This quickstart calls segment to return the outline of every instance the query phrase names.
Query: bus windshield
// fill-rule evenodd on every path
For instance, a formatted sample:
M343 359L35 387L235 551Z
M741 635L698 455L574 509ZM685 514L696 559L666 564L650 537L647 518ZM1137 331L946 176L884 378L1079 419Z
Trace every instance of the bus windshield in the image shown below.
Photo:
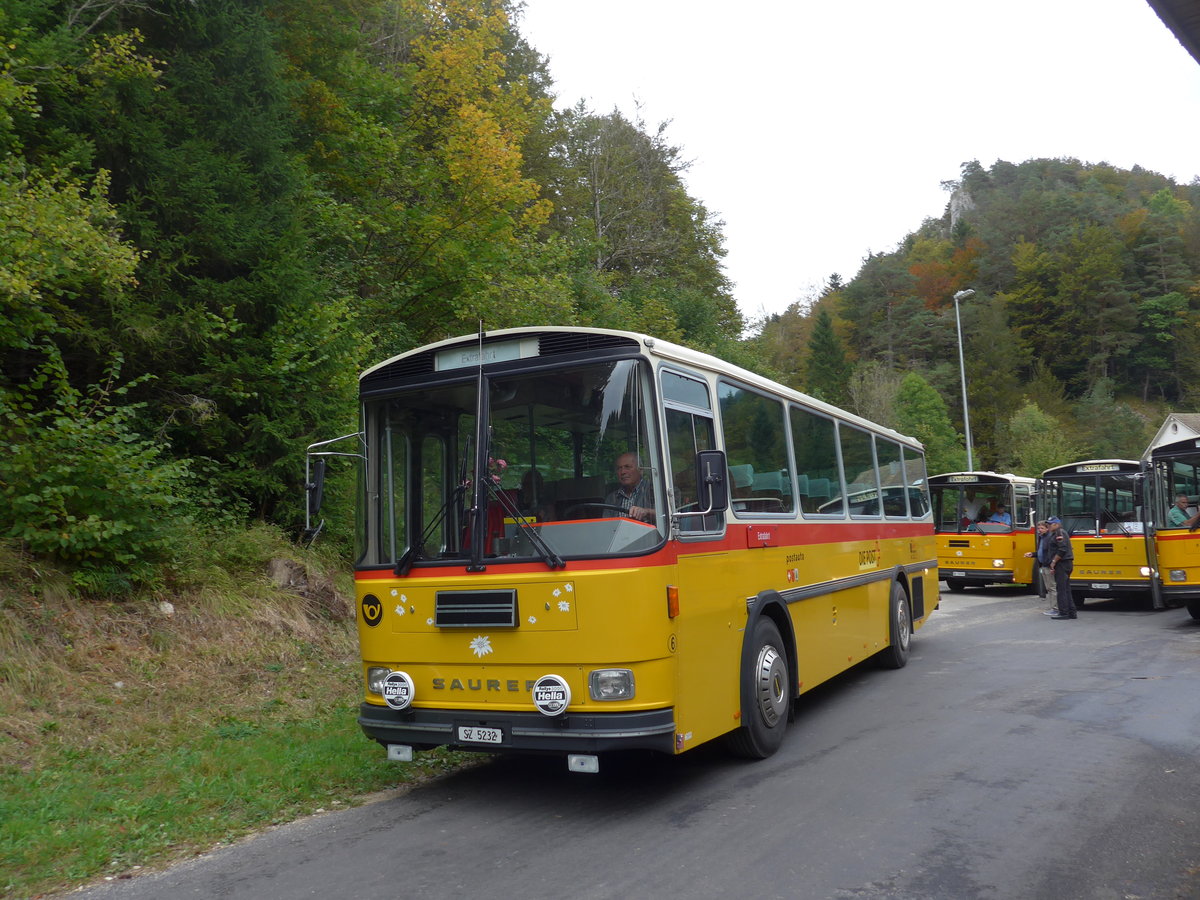
M1103 463L1077 466L1078 473L1045 474L1044 510L1048 516L1059 516L1067 533L1075 535L1141 534L1143 530L1140 485L1135 463L1124 464L1128 471L1106 471L1099 468L1106 465L1116 470L1117 464Z
M569 557L640 553L656 548L665 538L669 521L654 417L649 415L650 389L646 365L636 360L618 360L556 368L484 375L464 368L463 379L365 400L363 410L367 447L359 528L361 565L405 567L421 564L542 560L552 564ZM477 392L484 385L482 404Z

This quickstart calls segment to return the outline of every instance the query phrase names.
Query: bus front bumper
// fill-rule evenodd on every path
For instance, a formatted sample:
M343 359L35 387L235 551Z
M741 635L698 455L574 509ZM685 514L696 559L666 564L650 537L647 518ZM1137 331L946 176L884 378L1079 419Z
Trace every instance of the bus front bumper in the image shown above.
M550 718L538 712L503 712L484 709L466 710L436 710L413 708L400 711L363 702L358 721L366 736L384 745L407 745L419 750L445 745L456 749L489 752L598 753L619 750L643 749L672 754L677 752L673 709L615 713L569 713ZM464 735L487 735L488 742L464 740Z

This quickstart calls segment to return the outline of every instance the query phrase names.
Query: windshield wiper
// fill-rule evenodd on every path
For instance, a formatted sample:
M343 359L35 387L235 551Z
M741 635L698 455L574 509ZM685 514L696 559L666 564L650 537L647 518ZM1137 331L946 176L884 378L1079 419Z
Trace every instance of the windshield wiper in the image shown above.
M513 519L521 531L529 540L548 567L552 569L565 568L565 562L546 543L536 528L530 524L513 502L511 498L490 479L486 482L494 497L500 504L505 513Z
M450 496L441 506L429 524L416 542L410 545L401 555L397 561L394 572L397 576L406 575L410 570L414 561L423 553L425 543L433 534L445 518L450 507L457 502L461 494L465 490L465 486L461 484L452 491Z

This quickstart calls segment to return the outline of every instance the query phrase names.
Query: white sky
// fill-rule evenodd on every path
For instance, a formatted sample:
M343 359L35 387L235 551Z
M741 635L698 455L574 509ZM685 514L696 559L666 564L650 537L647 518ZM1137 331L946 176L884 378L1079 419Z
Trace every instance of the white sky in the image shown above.
M940 182L959 179L962 162L1067 157L1129 168L1136 164L1187 183L1200 176L1200 69L1144 0L908 0L527 0L519 30L549 61L561 108L584 99L595 113L619 108L631 119L639 102L648 128L670 119L667 136L693 164L684 176L691 194L725 221L726 269L742 312L752 319L814 297L833 272L850 281L869 252L889 252L927 217L940 217L949 198Z

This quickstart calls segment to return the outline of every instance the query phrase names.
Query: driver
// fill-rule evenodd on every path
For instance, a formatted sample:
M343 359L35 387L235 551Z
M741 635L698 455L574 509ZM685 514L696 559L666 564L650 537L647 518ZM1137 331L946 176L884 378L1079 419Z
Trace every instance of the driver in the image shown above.
M648 480L643 480L637 454L628 450L617 457L615 463L618 487L606 497L606 504L618 508L628 517L651 523L655 522L656 512L652 505L653 501L652 487Z

